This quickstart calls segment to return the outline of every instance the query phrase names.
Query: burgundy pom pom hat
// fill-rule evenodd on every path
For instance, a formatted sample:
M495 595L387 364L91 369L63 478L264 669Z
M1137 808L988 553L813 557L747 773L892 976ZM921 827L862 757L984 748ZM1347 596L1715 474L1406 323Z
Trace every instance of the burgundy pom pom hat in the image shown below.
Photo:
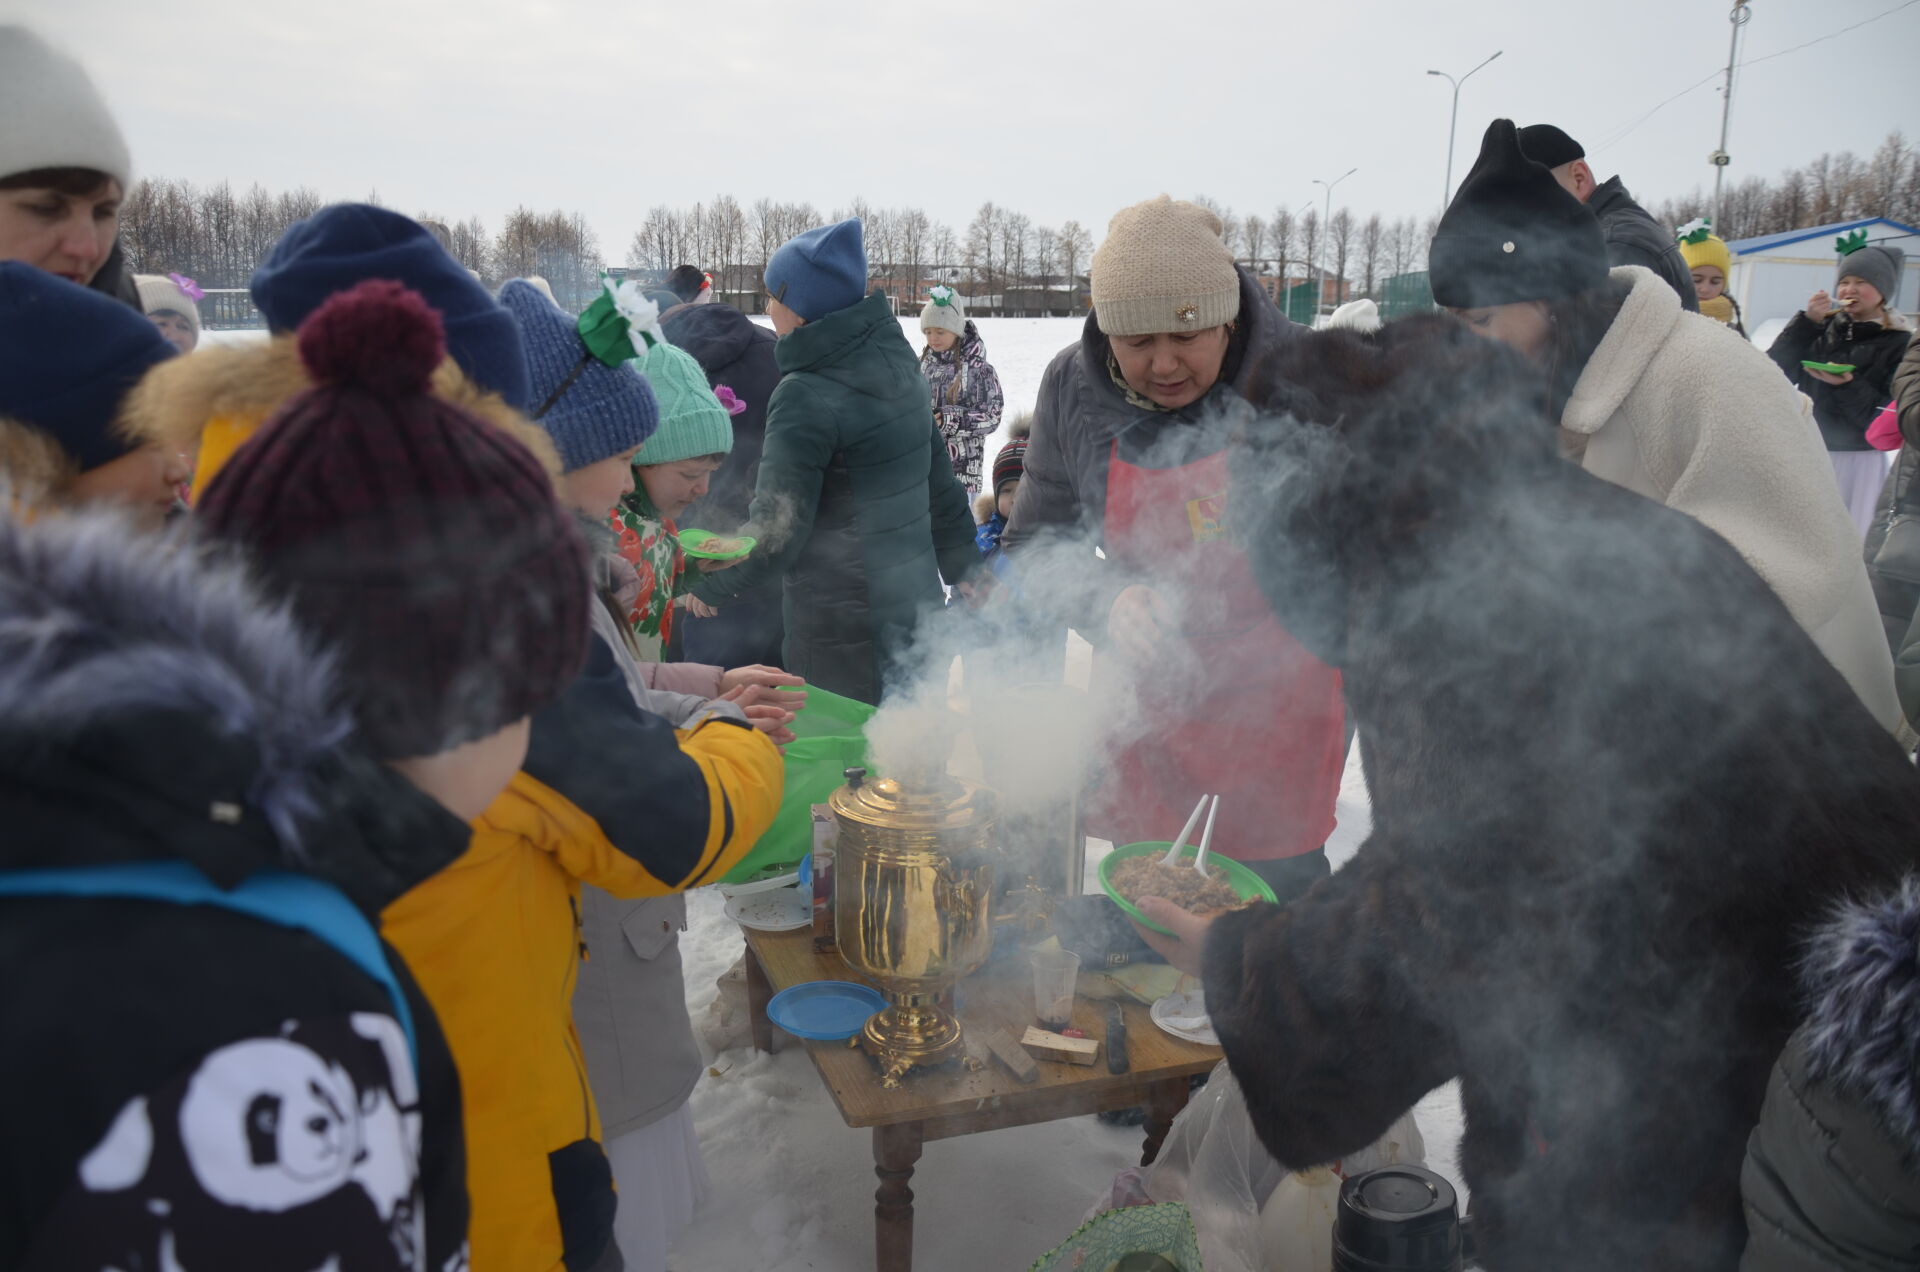
M336 648L355 719L375 753L386 758L433 755L486 736L546 706L577 676L587 649L590 597L587 549L534 455L504 431L430 394L429 381L445 350L440 318L419 295L391 281L373 280L333 296L299 326L297 347L316 386L291 399L237 451L199 498L195 521L212 536L242 545L311 633Z

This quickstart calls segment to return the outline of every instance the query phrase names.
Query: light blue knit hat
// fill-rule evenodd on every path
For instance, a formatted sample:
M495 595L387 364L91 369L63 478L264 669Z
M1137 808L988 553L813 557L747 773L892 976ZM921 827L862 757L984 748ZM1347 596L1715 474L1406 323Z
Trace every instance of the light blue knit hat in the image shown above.
M576 319L555 305L533 285L517 278L505 284L498 297L518 323L530 371L529 415L551 436L567 473L631 451L645 443L659 425L659 409L646 377L630 363L610 367L593 355L582 340Z

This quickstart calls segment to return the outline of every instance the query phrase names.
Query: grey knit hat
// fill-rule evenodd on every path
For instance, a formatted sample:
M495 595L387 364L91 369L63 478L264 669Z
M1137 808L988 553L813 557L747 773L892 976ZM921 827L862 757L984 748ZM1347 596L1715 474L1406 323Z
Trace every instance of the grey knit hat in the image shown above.
M1843 255L1839 261L1835 286L1845 277L1854 276L1869 284L1879 293L1886 308L1895 308L1906 255L1902 249L1882 244L1870 244Z
M964 338L967 318L962 298L951 287L939 285L929 290L929 299L920 313L920 325L923 333L936 329L946 330L959 338Z
M1213 213L1195 203L1172 200L1165 194L1116 212L1091 263L1092 302L1099 328L1105 334L1123 336L1200 330L1221 326L1236 319L1240 308L1239 278L1231 254L1221 239L1222 223Z

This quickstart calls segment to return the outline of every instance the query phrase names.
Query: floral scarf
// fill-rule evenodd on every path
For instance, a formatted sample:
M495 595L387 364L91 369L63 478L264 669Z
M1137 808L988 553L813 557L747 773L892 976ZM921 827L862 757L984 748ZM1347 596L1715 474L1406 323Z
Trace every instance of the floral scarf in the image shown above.
M646 657L658 662L671 634L674 598L685 564L674 523L657 512L647 498L644 487L636 482L636 487L611 513L610 522L618 537L618 555L632 567L631 577L616 578L614 595Z

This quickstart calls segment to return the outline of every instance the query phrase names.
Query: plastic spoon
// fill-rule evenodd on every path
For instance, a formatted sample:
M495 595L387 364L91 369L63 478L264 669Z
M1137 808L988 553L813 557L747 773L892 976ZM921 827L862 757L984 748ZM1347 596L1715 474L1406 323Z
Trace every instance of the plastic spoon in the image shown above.
M1176 866L1180 854L1197 825L1211 797L1203 794L1185 826L1162 860L1161 864L1168 867Z
M1194 859L1194 867L1204 878L1206 875L1206 861L1220 800L1218 796L1214 796L1207 817L1199 848Z

